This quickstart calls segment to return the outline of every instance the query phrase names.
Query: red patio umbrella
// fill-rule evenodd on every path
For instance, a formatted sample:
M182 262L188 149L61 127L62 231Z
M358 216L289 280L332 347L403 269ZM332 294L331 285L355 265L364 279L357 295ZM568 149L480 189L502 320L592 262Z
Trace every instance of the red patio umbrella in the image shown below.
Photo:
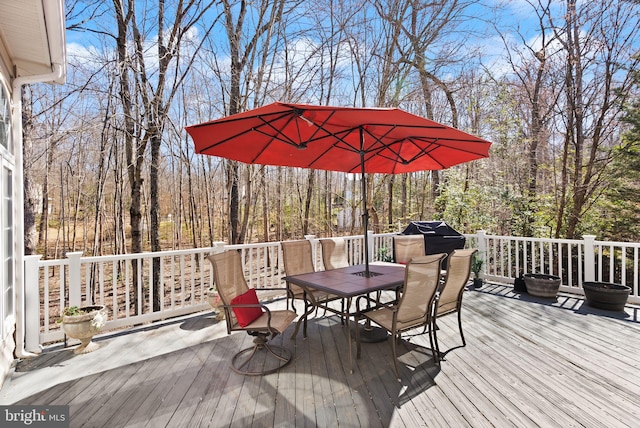
M459 130L407 112L396 108L359 108L324 106L276 102L262 107L216 120L186 127L187 131L194 141L197 152L217 156L250 164L299 167L362 174L362 192L366 194L365 173L394 174L427 170L439 170L461 163L481 158L488 157L490 142ZM366 275L369 276L367 230L368 226L368 214L364 197L363 211Z

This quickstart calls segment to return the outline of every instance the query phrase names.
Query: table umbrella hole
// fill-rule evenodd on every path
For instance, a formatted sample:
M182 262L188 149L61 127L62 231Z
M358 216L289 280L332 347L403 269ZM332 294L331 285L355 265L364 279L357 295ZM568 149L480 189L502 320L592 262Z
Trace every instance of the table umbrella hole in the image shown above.
M361 271L357 272L354 272L353 275L355 275L365 277L376 277L374 276L382 275L381 273L370 271L369 272L365 271Z

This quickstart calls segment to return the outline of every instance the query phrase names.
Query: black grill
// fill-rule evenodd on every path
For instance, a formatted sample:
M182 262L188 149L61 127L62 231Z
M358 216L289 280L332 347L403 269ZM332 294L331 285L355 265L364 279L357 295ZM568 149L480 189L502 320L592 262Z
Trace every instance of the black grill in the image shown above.
M463 235L458 232L445 222L441 221L412 221L401 234L406 235L423 235L425 242L425 255L444 253L450 254L454 249L463 249L465 245L466 239Z

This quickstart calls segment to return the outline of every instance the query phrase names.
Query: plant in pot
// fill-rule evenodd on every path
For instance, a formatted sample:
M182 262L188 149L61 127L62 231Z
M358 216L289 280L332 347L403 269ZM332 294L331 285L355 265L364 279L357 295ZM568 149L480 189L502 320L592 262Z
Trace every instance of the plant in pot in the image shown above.
M389 254L389 250L385 247L380 247L378 250L377 255L377 259L382 262L393 262L393 258L391 254Z
M481 256L477 252L472 259L471 269L474 274L473 283L473 287L480 288L483 284L483 280L480 276L484 262Z
M73 339L79 340L81 343L74 351L75 354L82 354L92 352L100 346L92 341L93 336L99 332L105 324L107 318L104 305L82 307L74 306L65 308L59 321L63 330L67 336Z

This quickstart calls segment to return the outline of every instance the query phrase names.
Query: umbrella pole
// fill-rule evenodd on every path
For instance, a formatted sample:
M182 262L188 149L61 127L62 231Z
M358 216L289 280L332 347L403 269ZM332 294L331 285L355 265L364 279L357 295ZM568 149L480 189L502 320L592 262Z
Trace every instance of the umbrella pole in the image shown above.
M366 187L365 160L364 141L364 135L362 127L360 128L361 146L360 154L361 166L361 175L363 206L363 212L362 216L364 228L364 245L365 267L365 276L370 278L369 261L368 228L368 217ZM360 333L360 341L367 343L374 343L383 341L387 339L388 335L387 331L379 327L372 326L370 319L367 319ZM367 305L370 309L371 304L369 298ZM360 328L357 322L355 328Z
M363 204L363 211L362 218L364 230L364 246L365 268L365 276L370 277L369 262L368 228L368 221L369 217L368 213L367 204L365 164L364 137L363 130L361 126L360 131L361 149L360 149L361 173L361 180Z

